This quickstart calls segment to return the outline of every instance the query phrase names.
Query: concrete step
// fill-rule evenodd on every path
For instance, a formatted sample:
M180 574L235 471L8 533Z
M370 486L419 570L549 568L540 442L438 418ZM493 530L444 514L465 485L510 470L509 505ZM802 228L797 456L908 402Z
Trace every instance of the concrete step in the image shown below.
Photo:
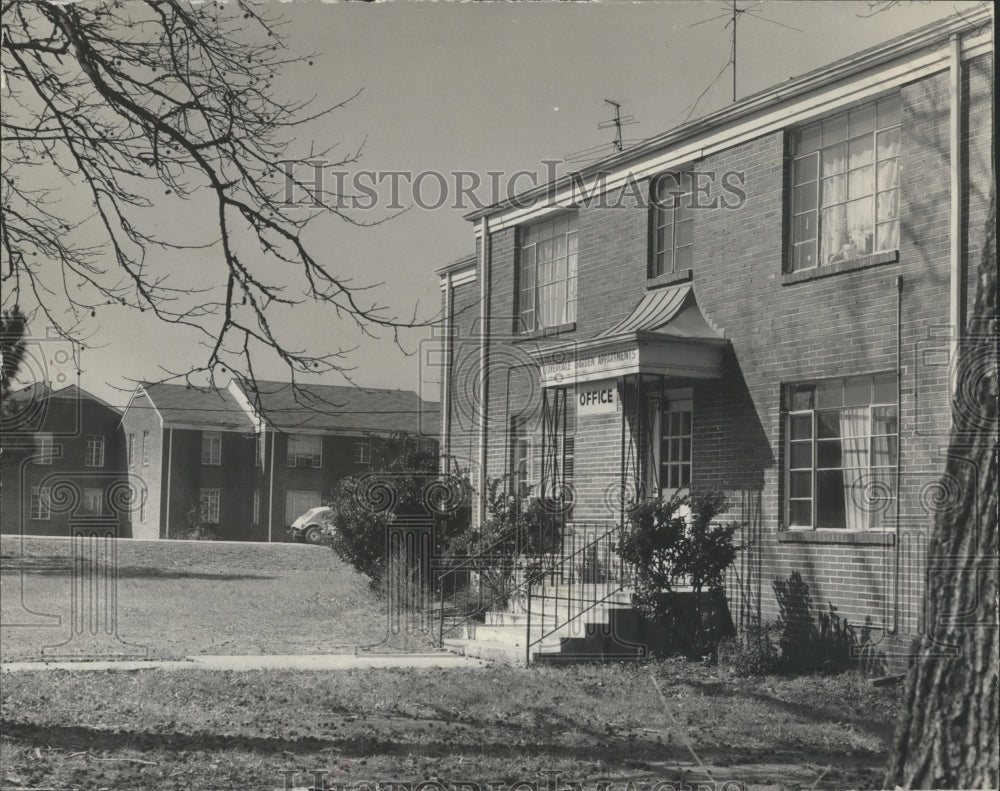
M532 625L530 632L523 626L500 626L478 625L473 629L466 630L464 635L467 639L512 645L524 646L526 638L534 642L545 636L543 644L558 647L560 639L565 638L582 637L586 635L587 626L602 625L578 619L570 623L561 625L554 624L544 627Z
M497 662L515 666L526 666L526 661L525 647L521 646L515 646L482 640L469 640L453 638L446 638L443 643L443 648L459 655L474 658ZM533 661L539 661L545 658L558 655L558 648L547 647L533 647Z

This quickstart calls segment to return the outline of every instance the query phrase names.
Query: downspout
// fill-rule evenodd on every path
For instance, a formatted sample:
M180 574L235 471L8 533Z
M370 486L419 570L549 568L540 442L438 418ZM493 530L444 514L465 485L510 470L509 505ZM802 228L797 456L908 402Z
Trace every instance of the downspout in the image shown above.
M950 172L950 277L949 327L950 394L953 400L957 390L959 341L961 334L961 281L962 265L961 261L962 193L961 152L961 100L962 64L961 37L954 33L951 37L950 94L950 149L949 154ZM950 410L953 420L955 414Z
M445 373L441 401L441 407L440 472L445 474L449 473L450 445L450 391L452 383L452 351L453 291L452 274L450 270L446 275L446 286L444 328L444 344Z
M276 436L274 430L271 433L271 447L269 468L269 485L268 508L268 543L272 542L273 503L274 479L274 457Z
M489 325L488 285L490 277L489 232L489 219L485 215L481 219L481 245L479 266L480 286L480 386L478 459L479 469L478 479L479 493L478 500L478 524L482 524L486 512L487 492L486 474L487 456L488 407L489 403L488 377Z
M171 488L172 466L172 460L173 430L172 427L168 429L168 444L167 475L166 498L165 521L165 532L164 537L169 540L170 526L170 508Z

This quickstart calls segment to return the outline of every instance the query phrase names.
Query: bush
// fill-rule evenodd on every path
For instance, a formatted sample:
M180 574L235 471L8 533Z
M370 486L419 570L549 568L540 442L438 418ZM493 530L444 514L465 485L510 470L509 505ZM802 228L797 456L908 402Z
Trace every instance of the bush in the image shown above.
M779 668L781 661L771 633L778 629L777 624L766 623L748 626L736 635L723 641L719 647L719 663L730 667L737 677L763 676L773 672Z
M618 545L619 556L632 569L634 594L637 607L647 618L668 625L692 655L711 652L730 627L718 622L719 599L724 599L723 589L725 571L733 562L741 547L733 544L732 538L739 525L734 522L723 526L712 523L728 506L726 497L716 492L694 497L676 495L667 500L659 498L631 506ZM681 603L675 591L682 586L690 586L692 593L690 606Z

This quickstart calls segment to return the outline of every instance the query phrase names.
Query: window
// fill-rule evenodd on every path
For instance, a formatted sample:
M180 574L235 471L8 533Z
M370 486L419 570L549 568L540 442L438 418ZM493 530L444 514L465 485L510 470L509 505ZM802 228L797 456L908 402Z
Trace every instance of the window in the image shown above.
M37 454L36 463L42 465L50 465L53 463L54 451L53 437L51 433L37 433L35 437L37 449Z
M101 435L88 435L86 442L85 459L85 467L103 467L105 462L105 437Z
M208 524L218 524L220 520L220 506L221 494L219 489L200 489L200 517L202 522Z
M318 435L294 435L289 437L287 459L287 467L305 467L320 468L322 464L322 437Z
M655 277L691 267L693 258L693 238L692 181L690 173L666 173L655 181L653 187L653 203L651 237L651 259L648 277Z
M204 465L221 465L221 433L202 431L201 456L201 463Z
M899 155L901 104L898 96L894 95L824 120L794 132L791 139L792 151L791 245L789 269L796 271L853 259L866 254L897 249L899 245Z
M143 431L142 438L142 446L141 450L142 456L142 466L149 466L149 431Z
M144 489L139 496L140 500L139 507L139 522L146 522L146 508L147 494Z
M660 416L660 489L676 490L689 487L691 479L693 405L692 399L668 399L668 406Z
M521 418L512 418L510 425L510 494L519 499L527 498L530 494L532 483L532 444L526 421Z
M520 249L520 261L518 273L518 312L520 329L525 332L575 322L577 293L577 214L564 214L558 217L523 228Z
M354 462L360 464L370 464L371 460L371 443L366 441L355 442L354 451Z
M259 525L260 521L260 492L255 490L253 493L252 516L252 525Z
M93 515L99 515L103 513L103 491L99 488L84 488L80 507L81 513Z
M898 455L898 416L896 375L891 373L791 385L786 388L787 422L786 460L787 524L793 528L861 530L886 528L895 498L895 471Z
M293 521L310 509L321 505L320 493L317 491L302 491L290 490L286 492L285 515L285 521L286 525L291 525Z
M51 508L50 491L49 487L32 487L31 492L30 508L29 515L32 520L50 520Z
M129 433L128 438L127 455L129 467L134 466L135 462L135 437L134 433Z

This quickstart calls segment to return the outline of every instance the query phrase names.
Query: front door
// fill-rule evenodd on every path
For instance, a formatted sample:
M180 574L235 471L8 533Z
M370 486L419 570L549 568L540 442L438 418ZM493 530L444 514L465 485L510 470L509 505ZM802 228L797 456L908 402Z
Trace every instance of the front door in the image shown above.
M656 455L654 469L657 482L649 488L655 492L658 485L660 495L666 499L689 488L691 482L693 418L693 395L691 389L666 391L654 428L659 441L652 444Z

